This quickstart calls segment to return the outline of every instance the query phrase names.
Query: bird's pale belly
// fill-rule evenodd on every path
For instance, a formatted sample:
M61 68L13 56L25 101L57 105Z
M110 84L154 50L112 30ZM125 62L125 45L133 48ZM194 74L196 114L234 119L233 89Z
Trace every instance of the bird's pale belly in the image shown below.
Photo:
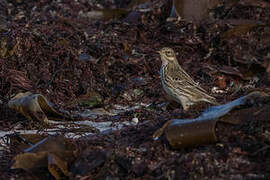
M162 83L163 88L168 95L175 101L179 103L181 103L180 99L178 97L176 92L174 92L171 88L167 88L169 87L163 82Z

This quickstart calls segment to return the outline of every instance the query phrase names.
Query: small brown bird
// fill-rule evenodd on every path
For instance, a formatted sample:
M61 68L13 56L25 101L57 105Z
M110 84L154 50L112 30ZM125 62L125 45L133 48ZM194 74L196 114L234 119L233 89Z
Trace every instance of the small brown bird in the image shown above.
M185 111L192 105L198 102L203 101L213 104L218 104L215 98L207 94L207 92L196 83L182 68L179 64L173 49L165 47L160 51L158 51L161 56L162 64L160 71L160 73L162 85L167 94L174 100L179 103L182 104L184 111Z

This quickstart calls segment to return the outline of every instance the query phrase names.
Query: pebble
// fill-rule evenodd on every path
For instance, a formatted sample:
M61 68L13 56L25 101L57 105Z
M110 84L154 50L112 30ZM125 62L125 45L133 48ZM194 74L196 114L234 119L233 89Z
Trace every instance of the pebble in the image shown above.
M139 121L139 119L135 117L136 118L133 118L131 122L133 125L137 125Z

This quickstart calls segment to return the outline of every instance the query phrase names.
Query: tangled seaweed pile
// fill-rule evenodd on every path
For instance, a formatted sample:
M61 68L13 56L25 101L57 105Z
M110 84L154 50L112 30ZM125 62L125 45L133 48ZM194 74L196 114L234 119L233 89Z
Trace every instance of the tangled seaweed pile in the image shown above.
M101 2L93 0L72 1L68 0L53 1L49 0L23 2L17 0L1 4L1 13L5 18L1 21L0 46L0 130L10 130L19 125L21 129L42 129L44 125L38 125L34 122L25 121L23 117L7 107L7 103L16 93L28 91L42 94L57 106L70 110L74 110L88 108L73 100L92 94L97 94L103 100L93 106L109 109L115 104L132 105L138 102L147 104L151 103L156 107L150 110L140 109L126 112L116 117L100 118L96 121L122 121L133 118L135 113L140 122L147 123L117 131L105 136L99 135L80 139L77 144L82 153L70 167L70 178L93 178L118 177L130 179L139 178L171 179L204 177L208 178L259 178L266 179L270 177L270 160L269 117L266 110L270 105L266 103L263 107L254 107L251 111L258 114L258 118L249 118L249 112L244 110L239 116L247 117L247 121L235 127L219 126L221 143L177 151L171 149L161 142L152 142L152 135L165 121L174 118L193 117L203 110L201 106L195 106L191 112L184 113L171 107L158 107L166 99L161 86L159 77L160 59L156 51L166 46L174 48L181 65L204 89L215 94L219 101L224 103L255 90L269 91L270 79L270 2L266 0L246 1L220 1L211 11L212 18L206 18L197 22L184 20L177 22L167 22L172 6L172 1L153 0L155 1L106 0ZM30 171L11 170L12 158L21 151L14 147L6 154L0 165L0 177L4 179L21 177L38 178L38 173ZM42 169L45 178L52 177L47 170Z

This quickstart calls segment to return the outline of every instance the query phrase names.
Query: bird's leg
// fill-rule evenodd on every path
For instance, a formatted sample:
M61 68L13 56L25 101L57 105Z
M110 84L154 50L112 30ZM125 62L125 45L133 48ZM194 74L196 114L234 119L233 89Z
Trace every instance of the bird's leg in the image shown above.
M182 104L182 106L185 113L189 108L190 106L186 104Z

